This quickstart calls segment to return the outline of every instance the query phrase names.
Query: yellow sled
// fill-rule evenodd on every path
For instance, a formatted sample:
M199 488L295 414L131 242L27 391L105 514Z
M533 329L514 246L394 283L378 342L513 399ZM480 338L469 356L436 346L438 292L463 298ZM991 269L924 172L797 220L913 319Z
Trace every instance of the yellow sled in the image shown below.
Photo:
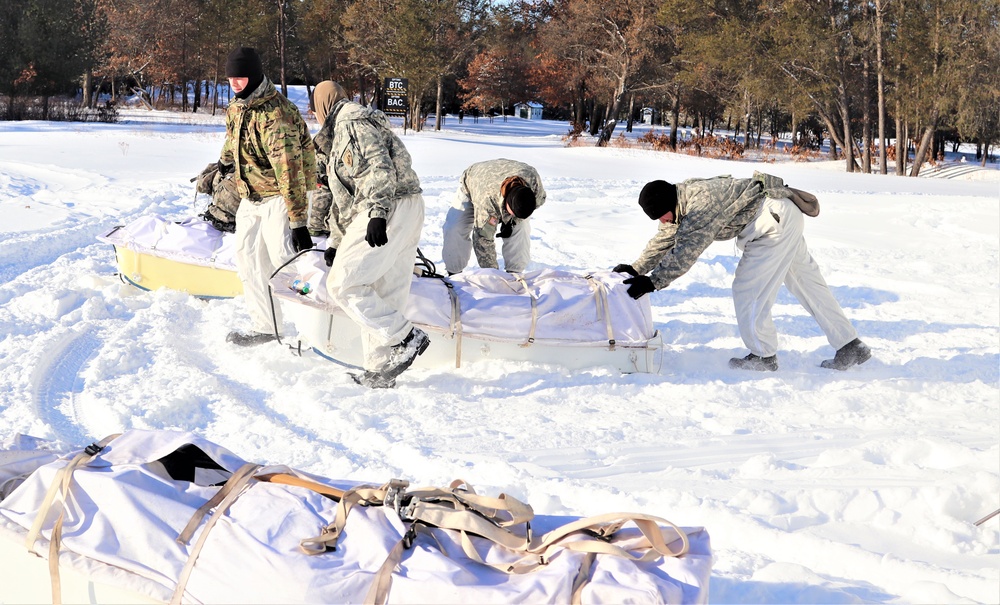
M134 251L121 246L115 246L118 269L122 280L144 290L154 291L161 287L181 291L200 298L230 298L243 294L242 284L236 272L223 269L191 264Z
M177 223L152 215L145 215L126 225L120 225L97 238L115 248L117 264L122 281L148 291L164 288L181 291L200 298L231 298L244 293L232 257L233 241L209 223L200 219L188 219Z

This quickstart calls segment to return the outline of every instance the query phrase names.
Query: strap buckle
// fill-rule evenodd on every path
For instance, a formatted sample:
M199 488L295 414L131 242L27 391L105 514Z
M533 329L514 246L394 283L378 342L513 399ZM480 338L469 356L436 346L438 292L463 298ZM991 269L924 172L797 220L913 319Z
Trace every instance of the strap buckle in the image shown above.
M91 456L95 456L105 449L106 446L101 446L96 443L92 443L84 449L84 453Z
M383 500L383 505L391 508L396 511L403 520L410 520L406 513L411 508L406 506L411 498L406 496L406 489L409 485L409 481L402 479L391 479L386 490Z

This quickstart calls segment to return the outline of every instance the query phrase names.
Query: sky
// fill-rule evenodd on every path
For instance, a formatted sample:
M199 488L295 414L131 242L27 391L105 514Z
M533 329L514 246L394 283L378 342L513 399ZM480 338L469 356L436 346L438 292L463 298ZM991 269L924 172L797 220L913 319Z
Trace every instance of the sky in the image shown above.
M707 528L715 560L708 594L713 603L1000 603L1000 517L975 527L974 522L1000 507L1000 174L997 163L950 178L913 178L845 173L840 161L794 162L779 151L753 161L727 161L627 147L568 145L565 122L447 118L441 131L399 132L421 181L427 211L419 249L441 267L442 224L462 171L473 162L504 156L536 166L547 190L547 202L532 218L532 269L550 268L582 274L634 261L656 228L635 203L644 182L769 172L820 197L821 214L806 220L806 240L832 291L874 354L871 362L842 373L818 367L834 353L815 323L784 289L773 311L779 335L779 372L761 374L728 369L728 358L746 354L737 329L730 288L739 258L732 240L711 245L688 274L650 297L653 325L664 341L653 372L625 374L604 366L569 371L555 363L496 359L467 365L411 368L392 390L369 390L354 383L343 366L275 344L240 350L224 342L227 331L248 327L242 299L201 300L173 290L142 291L119 280L113 249L97 236L150 213L175 221L198 215L208 202L189 180L218 156L224 137L223 117L127 109L117 125L0 121L0 443L22 433L76 447L130 428L194 431L249 461L290 466L331 479L380 483L399 476L419 485L446 485L460 477L485 494L510 493L545 515L592 515L615 510L655 514L680 525Z

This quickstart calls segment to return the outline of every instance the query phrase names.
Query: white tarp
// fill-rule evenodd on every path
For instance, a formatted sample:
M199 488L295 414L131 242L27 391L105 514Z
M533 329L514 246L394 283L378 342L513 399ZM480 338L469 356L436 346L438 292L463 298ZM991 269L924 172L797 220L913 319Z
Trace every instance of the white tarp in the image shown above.
M621 280L626 276L608 271L580 274L550 269L530 271L517 276L496 269L468 269L448 279L457 297L461 330L463 334L513 342L525 342L529 337L552 344L606 344L613 339L619 344L646 344L655 336L648 297L632 300ZM234 236L216 230L209 222L194 217L174 223L154 215L146 215L97 238L101 241L142 253L190 264L235 271ZM459 325L454 321L453 303L449 289L442 279L415 277L405 315L416 324L438 328L440 332L450 333ZM272 279L272 288L289 290L296 279L309 283L311 291L299 299L305 304L331 311L336 307L328 298L325 285L328 272L320 247L297 258Z
M183 602L202 603L342 603L363 601L377 570L407 529L393 508L378 506L353 508L336 550L309 557L298 549L300 540L313 537L335 518L336 502L308 489L253 480L209 533L191 576ZM89 574L102 565L118 571L104 579L159 599L168 599L191 553L191 544L179 544L177 538L197 510L221 489L217 486L171 479L157 460L191 443L228 471L235 471L246 463L223 448L191 433L133 430L113 440L101 454L73 472L60 548L77 556L60 558ZM570 602L572 585L586 554L562 549L530 574L508 575L467 558L457 532L436 529L420 533L394 573L388 602L449 603ZM597 555L582 597L586 603L659 602L680 603L707 602L711 557L708 533L698 528L684 530L690 542L689 553L681 557L661 557L644 563L609 555ZM0 525L30 528L53 480L67 462L66 457L39 468L0 504ZM507 555L494 543L472 536L473 544L486 560L501 561ZM577 518L537 516L531 522L533 533L545 532ZM55 512L46 519L34 550L45 556ZM319 479L326 484L346 489L353 485ZM257 473L291 470L286 467L267 467ZM190 541L198 541L205 521Z
M606 344L612 339L622 345L633 343L645 344L655 336L648 297L632 300L621 280L627 276L607 271L596 271L586 275L550 269L529 271L517 276L497 269L468 269L447 278L458 301L461 332L465 334L521 342L532 336L537 340L555 344ZM409 301L404 314L415 324L435 327L449 333L455 325L450 290L443 279L415 276L412 281ZM308 282L310 291L300 298L302 303L332 311L337 307L327 296L326 281L328 270L320 252L307 252L279 271L271 281L272 289L288 291Z
M97 237L99 241L127 248L133 251L196 265L236 271L234 251L235 247L235 237L231 234L221 232L206 221L199 218L189 218L179 222L172 222L155 215L145 215L124 226L118 227L106 234Z

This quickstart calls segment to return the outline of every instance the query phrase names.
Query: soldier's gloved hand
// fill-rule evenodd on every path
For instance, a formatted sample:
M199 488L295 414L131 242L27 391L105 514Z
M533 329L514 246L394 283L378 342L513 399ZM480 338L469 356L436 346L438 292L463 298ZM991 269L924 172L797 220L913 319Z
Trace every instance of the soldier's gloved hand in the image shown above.
M328 247L324 253L324 259L326 266L331 267L335 259L336 253L337 252L336 248Z
M312 239L306 226L292 228L291 232L293 247L296 253L303 250L310 249L314 246Z
M497 235L498 238L508 238L512 236L514 224L513 220L508 223L501 223L500 229Z
M623 284L628 284L630 285L627 291L628 295L635 299L641 298L642 296L655 290L652 280L648 276L642 275L638 275L624 280Z
M386 230L387 224L385 218L379 217L374 217L370 219L367 227L366 242L372 247L380 247L387 244L388 240Z
M617 264L612 270L613 272L620 273L625 273L634 277L637 277L639 274L631 265L627 264Z
M221 160L217 162L217 164L220 175L224 176L227 174L235 172L235 166L232 164L225 164Z

